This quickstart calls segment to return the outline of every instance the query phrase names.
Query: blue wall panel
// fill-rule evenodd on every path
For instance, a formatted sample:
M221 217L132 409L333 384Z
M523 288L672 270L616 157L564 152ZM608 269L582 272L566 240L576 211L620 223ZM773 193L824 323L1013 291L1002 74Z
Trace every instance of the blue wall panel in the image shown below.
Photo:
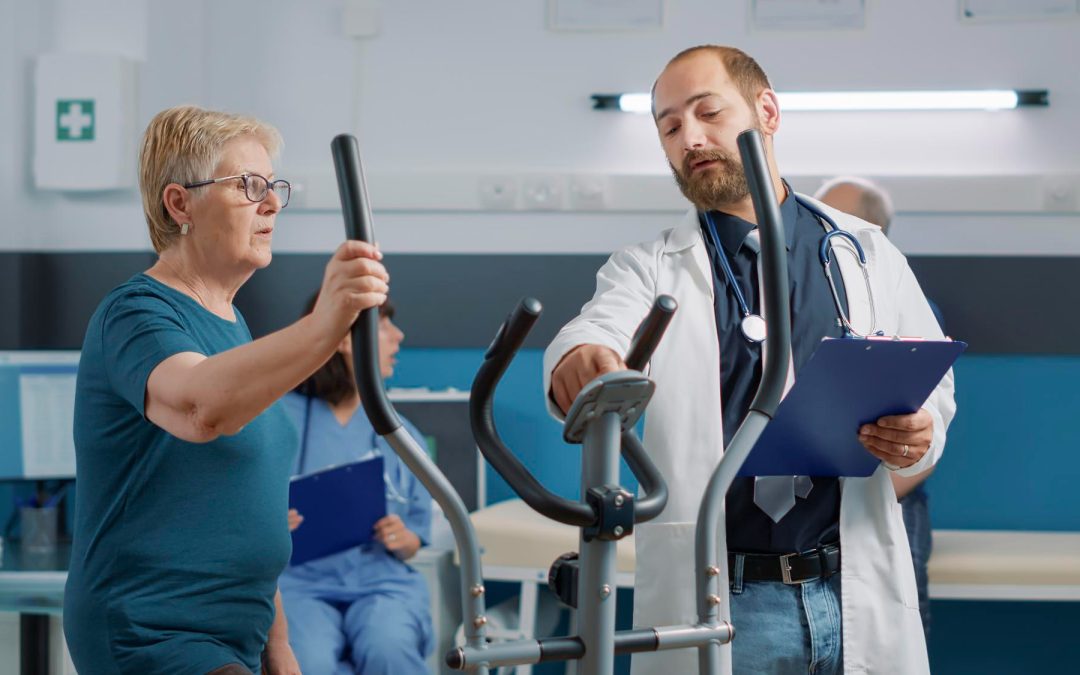
M1080 531L1080 490L1076 489L1080 471L1080 391L1080 356L1012 356L966 355L956 365L958 414L951 427L944 457L929 482L934 527L961 529L999 529Z
M1080 412L1080 356L999 356L971 355L962 357L956 366L958 414L952 426L944 458L929 483L935 528L978 529L1080 530L1080 490L1075 489L1080 470L1080 425L1072 422ZM552 489L566 496L577 495L579 452L561 442L560 427L547 415L540 389L541 350L523 350L507 373L496 397L496 419L505 438L526 464ZM404 349L392 384L398 386L454 387L467 390L483 352L477 349ZM500 480L489 482L489 501L499 501L512 495ZM624 475L626 485L633 486L632 476Z

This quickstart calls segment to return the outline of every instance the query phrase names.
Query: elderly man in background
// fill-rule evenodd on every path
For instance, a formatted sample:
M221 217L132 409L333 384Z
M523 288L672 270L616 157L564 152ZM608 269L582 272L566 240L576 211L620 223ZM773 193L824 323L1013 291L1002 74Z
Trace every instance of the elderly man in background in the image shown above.
M334 353L361 310L378 306L386 300L388 277L377 248L352 240L341 245L329 260L315 311L288 327L254 341L232 298L254 272L269 265L276 217L289 201L290 183L275 177L271 159L281 143L278 131L257 119L191 107L166 109L151 120L142 141L138 167L144 212L158 261L108 293L91 318L85 336L76 387L74 427L78 487L73 544L63 612L64 628L74 665L82 673L250 674L295 675L300 670L290 648L277 582L291 551L286 523L288 484L298 445L297 433L279 399L320 367Z
M923 484L933 471L932 467L923 472L909 477L892 474L891 478L903 512L903 518L909 541L918 588L920 612L923 623L924 632L928 639L930 624L930 610L927 567L932 548L932 535L927 493ZM840 176L827 181L815 194L816 198L823 203L880 227L883 233L888 235L895 212L890 196L882 187L865 178L850 176ZM928 302L944 333L945 328L939 308L928 298Z

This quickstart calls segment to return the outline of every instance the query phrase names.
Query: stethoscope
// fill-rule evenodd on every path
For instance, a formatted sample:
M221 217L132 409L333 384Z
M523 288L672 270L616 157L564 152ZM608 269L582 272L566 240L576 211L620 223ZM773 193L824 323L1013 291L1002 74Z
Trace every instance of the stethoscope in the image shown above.
M856 237L849 232L840 229L834 220L815 205L792 192L796 202L811 212L827 228L819 246L819 258L826 276L839 320L844 331L844 337L864 338L875 334L876 324L876 311L865 253ZM870 307L871 327L869 333L863 334L855 330L841 302L831 270L835 238L845 239L851 244L851 248L842 248L857 258L865 283ZM732 288L741 314L740 329L747 341L759 343L765 340L767 332L765 320L760 315L751 312L719 240L715 225L709 213L704 213L709 235L728 284Z
M395 477L391 477L389 471L390 462L387 462L378 444L380 436L374 429L371 434L370 443L371 450L359 457L356 461L364 461L378 457L384 457L384 471L383 475L387 499L406 505L410 503L408 498L401 493L404 489L404 472L400 462L393 462ZM303 474L305 469L308 443L309 423L312 412L313 396L307 396L299 457L298 474Z

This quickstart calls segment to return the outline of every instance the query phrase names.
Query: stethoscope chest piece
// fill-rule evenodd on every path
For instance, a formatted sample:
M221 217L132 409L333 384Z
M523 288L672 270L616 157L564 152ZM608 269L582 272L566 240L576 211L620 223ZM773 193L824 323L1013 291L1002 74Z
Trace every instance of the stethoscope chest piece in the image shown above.
M741 331L746 339L755 343L761 343L766 339L767 333L767 325L763 317L757 314L750 313L744 316L740 323Z

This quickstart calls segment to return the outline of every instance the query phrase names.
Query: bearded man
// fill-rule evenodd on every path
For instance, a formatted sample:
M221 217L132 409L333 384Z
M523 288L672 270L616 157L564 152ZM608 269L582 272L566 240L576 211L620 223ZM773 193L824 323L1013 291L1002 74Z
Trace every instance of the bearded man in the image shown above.
M653 86L653 113L660 140L679 188L694 206L678 225L651 242L630 246L614 254L598 273L595 296L557 336L544 355L544 388L554 415L567 410L583 386L602 373L620 369L634 329L660 293L674 296L680 307L652 359L649 373L658 385L646 419L645 444L670 486L670 499L663 515L636 530L635 626L695 623L694 532L699 503L712 473L749 408L760 379L763 338L756 219L737 149L737 135L749 128L761 132L783 222L789 272L792 333L792 380L824 337L842 337L838 306L858 332L943 338L937 322L903 255L889 243L878 227L794 193L780 177L772 142L782 119L777 97L761 67L748 55L731 47L701 46L679 53L666 66ZM928 673L929 668L907 538L889 474L916 475L938 462L955 408L951 371L918 412L881 418L852 432L882 464L870 478L805 477L738 478L726 497L726 522L717 539L728 552L720 615L735 624L737 639L723 649L726 669L739 673ZM830 226L826 216L861 242L870 282L866 284L848 243L839 243L834 254L842 275L835 302L819 260L819 245ZM696 652L689 649L634 656L633 675L697 672Z

